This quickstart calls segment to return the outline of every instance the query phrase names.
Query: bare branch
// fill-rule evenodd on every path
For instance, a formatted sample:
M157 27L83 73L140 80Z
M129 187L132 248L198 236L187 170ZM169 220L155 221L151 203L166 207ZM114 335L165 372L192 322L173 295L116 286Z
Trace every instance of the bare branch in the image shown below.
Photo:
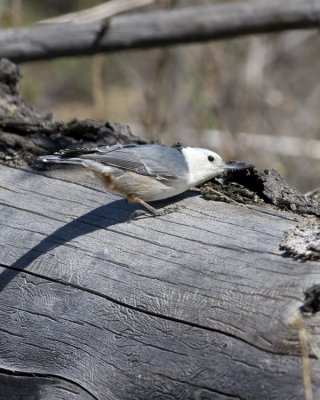
M0 57L5 57L17 62L21 62L67 56L72 56L137 48L143 48L230 38L243 35L281 31L291 29L314 29L319 27L320 15L320 0L290 0L290 2L281 2L277 0L269 0L268 2L260 1L251 1L191 7L166 11L156 11L130 15L124 15L113 17L106 31L101 36L101 22L48 24L19 29L11 29L0 31Z

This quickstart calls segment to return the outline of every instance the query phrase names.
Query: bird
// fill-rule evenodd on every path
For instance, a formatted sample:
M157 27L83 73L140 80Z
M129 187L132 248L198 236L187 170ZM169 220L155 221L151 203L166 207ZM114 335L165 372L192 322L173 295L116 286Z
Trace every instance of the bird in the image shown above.
M154 216L163 215L162 211L154 208L148 202L166 199L182 193L207 181L221 174L228 169L235 169L242 168L236 163L225 163L218 154L208 149L193 147L183 147L180 142L171 147L161 144L147 144L141 145L135 144L103 146L62 150L52 155L40 156L39 160L44 163L63 164L69 164L81 166L92 171L101 178L109 191L126 198L129 202L138 203Z

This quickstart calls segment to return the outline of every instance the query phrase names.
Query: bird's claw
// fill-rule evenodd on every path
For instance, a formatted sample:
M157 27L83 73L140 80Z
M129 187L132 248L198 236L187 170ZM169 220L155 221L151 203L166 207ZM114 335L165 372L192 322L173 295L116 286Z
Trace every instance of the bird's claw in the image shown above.
M136 210L131 214L129 218L128 223L138 218L139 217L144 216L155 217L167 215L178 211L182 208L186 208L185 207L184 205L181 205L177 206L173 206L164 208L159 210L155 209L154 208L154 212L143 210Z
M127 222L129 223L134 220L141 216L151 215L146 211L144 210L135 210L130 216Z

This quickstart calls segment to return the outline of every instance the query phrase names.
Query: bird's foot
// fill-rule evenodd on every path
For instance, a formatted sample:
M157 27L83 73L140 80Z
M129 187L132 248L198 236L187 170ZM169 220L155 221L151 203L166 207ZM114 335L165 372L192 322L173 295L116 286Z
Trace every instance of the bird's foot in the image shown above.
M130 222L142 216L153 217L163 216L169 214L176 212L186 207L184 205L181 205L177 206L167 207L159 210L154 208L146 210L135 210L130 216L128 222Z
M130 216L127 222L129 223L134 220L142 216L153 216L153 214L151 214L144 210L135 210Z

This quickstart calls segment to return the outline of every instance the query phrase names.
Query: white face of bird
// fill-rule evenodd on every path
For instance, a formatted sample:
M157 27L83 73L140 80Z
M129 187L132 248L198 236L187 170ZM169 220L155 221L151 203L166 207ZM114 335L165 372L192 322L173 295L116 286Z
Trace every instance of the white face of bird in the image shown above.
M181 149L185 158L189 168L189 185L198 185L222 173L226 167L226 165L220 156L216 153L207 149L189 147Z

